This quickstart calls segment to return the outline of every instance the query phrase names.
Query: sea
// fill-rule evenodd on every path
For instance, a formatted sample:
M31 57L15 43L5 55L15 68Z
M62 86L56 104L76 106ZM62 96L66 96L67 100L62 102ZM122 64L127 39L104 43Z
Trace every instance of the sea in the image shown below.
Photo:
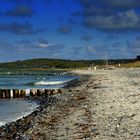
M34 88L41 89L55 89L63 87L70 81L75 79L79 77L73 75L67 74L67 72L24 72L6 72L4 71L0 72L0 89L36 89ZM24 99L1 99L0 102L0 126L2 126L6 124L17 120L18 119L22 118L22 117L27 115L34 111L38 106L38 105L35 101Z

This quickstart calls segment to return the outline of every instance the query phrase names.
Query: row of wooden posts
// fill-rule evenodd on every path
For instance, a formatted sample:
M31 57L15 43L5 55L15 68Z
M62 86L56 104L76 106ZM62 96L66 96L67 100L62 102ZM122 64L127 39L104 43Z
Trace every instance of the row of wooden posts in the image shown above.
M62 90L60 89L0 89L0 99L9 98L23 98L31 96L40 96L44 95L47 96L53 94L57 94L62 93Z

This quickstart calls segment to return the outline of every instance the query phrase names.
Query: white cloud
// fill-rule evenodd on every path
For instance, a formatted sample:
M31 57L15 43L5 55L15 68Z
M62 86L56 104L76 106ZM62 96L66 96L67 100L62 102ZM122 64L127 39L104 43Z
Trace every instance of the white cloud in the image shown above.
M36 44L39 46L37 47L46 48L54 46L54 44L51 44L47 43L49 44L41 43Z

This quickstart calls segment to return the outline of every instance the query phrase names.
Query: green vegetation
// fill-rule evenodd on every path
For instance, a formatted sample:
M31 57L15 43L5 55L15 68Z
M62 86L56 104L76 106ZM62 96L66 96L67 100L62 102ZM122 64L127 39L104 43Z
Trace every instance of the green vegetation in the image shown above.
M99 67L103 67L104 64L105 66L105 60L70 60L54 59L32 59L28 60L20 61L4 63L0 63L0 68L1 70L14 69L21 69L23 70L30 69L32 70L37 69L35 70L40 69L68 69L85 68L90 67L91 65L95 66L95 65ZM135 64L134 66L140 66L140 64L138 61L136 64L135 60L131 59L118 59L116 60L109 60L109 65L115 65L113 66L120 64L126 67L133 66L133 64Z
M136 62L131 62L122 64L121 68L122 67L129 68L132 67L136 67L134 68L139 67L140 67L140 61L134 61Z

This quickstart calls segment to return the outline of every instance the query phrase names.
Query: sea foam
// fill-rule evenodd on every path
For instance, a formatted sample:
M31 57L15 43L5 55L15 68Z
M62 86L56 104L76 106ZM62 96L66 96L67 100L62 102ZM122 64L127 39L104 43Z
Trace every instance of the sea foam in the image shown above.
M34 85L56 85L65 83L67 81L38 81L40 82L35 82Z

